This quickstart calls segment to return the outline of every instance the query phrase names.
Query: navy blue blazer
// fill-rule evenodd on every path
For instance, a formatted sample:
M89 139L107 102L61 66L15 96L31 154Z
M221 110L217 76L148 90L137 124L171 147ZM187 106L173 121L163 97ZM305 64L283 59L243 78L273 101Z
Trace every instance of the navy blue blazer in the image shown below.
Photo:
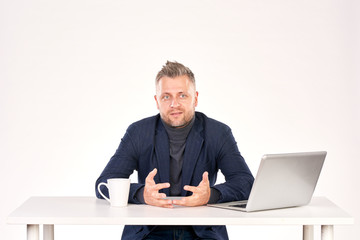
M184 154L182 174L182 186L188 185L196 186L202 181L202 175L206 170L209 174L210 186L218 190L220 194L220 198L217 202L225 202L248 199L249 195L254 179L245 161L239 151L237 145L230 128L226 125L208 117L202 113L196 111L195 116L195 121L186 141L186 145ZM169 169L170 156L169 151L169 142L167 134L159 115L157 115L141 120L130 125L121 141L120 145L96 182L96 186L101 182L105 182L110 178L127 178L132 174L135 169L138 173L138 183L131 183L129 197L129 203L141 204L136 197L137 191L145 186L145 180L150 171L157 167L158 172L154 179L156 183L170 182ZM201 238L228 239L228 237L225 226L193 226L195 233ZM134 240L141 239L157 226L125 226L123 233L122 239L129 239ZM226 182L221 184L215 185L218 170L220 170L225 177ZM181 196L187 196L192 193L182 190ZM103 193L108 196L107 188L102 188ZM169 189L162 190L168 197L169 193ZM97 198L102 198L98 192L95 186Z

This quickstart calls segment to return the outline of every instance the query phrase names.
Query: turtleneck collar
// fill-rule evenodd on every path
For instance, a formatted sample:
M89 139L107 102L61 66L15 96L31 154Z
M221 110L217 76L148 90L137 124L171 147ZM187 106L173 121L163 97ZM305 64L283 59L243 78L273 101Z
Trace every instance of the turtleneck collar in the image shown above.
M168 134L170 140L185 140L187 137L191 129L194 124L195 120L195 114L194 116L190 122L189 123L189 124L184 127L180 128L172 127L167 124L161 119L162 122Z

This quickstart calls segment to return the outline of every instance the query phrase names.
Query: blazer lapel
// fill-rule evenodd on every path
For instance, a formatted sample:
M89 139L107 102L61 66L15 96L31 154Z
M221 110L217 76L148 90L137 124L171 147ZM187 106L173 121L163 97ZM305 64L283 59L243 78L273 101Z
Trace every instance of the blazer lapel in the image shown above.
M157 162L157 168L158 172L156 177L154 178L159 180L155 183L161 183L170 182L170 154L168 136L164 127L161 122L162 121L159 121L155 138L155 150ZM168 197L169 193L169 188L167 188L162 190Z
M184 155L182 171L182 186L189 185L190 185L191 181L198 158L201 151L201 150L204 140L200 133L202 130L202 126L199 121L198 122L196 118L193 128L190 132L186 142L186 145ZM187 191L186 192L183 188L182 191L182 196L185 196Z

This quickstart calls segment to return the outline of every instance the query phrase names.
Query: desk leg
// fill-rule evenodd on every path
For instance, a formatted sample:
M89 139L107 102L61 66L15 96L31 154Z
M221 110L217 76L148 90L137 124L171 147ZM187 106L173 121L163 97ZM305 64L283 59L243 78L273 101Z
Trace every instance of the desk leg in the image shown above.
M54 240L54 225L44 225L43 228L43 240Z
M322 225L321 228L321 240L333 240L334 238L333 225Z
M312 225L303 225L303 240L313 240L314 238L314 226Z
M35 224L28 224L27 227L27 240L39 240L39 225Z

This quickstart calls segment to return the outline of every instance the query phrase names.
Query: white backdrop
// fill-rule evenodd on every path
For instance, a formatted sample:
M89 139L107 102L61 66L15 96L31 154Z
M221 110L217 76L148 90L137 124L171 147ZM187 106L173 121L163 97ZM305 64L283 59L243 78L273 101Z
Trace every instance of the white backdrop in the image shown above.
M195 74L199 93L198 111L230 125L242 153L255 175L262 154L269 153L326 150L328 154L315 194L326 196L355 217L356 224L352 226L339 226L335 228L335 239L360 239L359 174L360 113L359 32L360 1L350 0L288 1L284 0L232 1L210 0L188 1L59 0L55 1L35 0L0 0L0 175L2 186L0 210L0 239L25 239L25 226L6 225L6 218L14 209L31 196L94 196L94 182L116 149L125 130L132 122L157 113L154 98L154 77L167 60L176 60L191 68ZM229 234L231 239L295 239L300 240L301 227L230 227ZM120 239L122 226L56 226L56 239Z

